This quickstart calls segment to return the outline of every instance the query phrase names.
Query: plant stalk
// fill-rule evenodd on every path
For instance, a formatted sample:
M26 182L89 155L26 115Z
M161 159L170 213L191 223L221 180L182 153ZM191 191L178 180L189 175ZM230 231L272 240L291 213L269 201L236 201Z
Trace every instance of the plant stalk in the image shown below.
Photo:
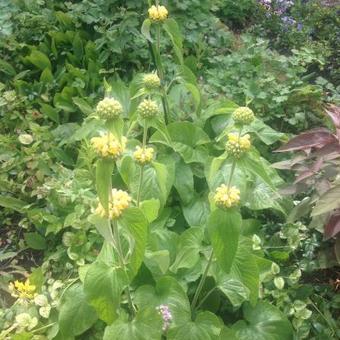
M203 274L200 281L195 293L191 306L192 318L194 315L194 314L199 296L203 287L207 276L212 262L214 253L212 249L207 265Z
M113 234L114 234L117 251L118 259L120 265L123 269L125 273L127 279L129 282L129 279L126 268L125 263L124 256L121 245L119 234L118 225L116 220L112 221ZM135 307L134 307L130 291L130 287L128 284L125 290L128 300L129 307L131 312L133 318L135 315Z
M138 188L137 195L137 207L139 207L140 203L141 193L143 181L144 173L144 165L140 165L140 175ZM147 140L147 132L148 130L147 121L145 118L144 122L143 137L142 141L142 145L143 149L145 149Z

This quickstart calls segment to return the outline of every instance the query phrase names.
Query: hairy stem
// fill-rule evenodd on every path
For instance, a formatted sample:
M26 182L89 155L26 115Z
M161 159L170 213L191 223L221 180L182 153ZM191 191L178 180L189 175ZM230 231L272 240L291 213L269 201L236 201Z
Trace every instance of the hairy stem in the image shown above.
M125 273L126 277L126 278L129 282L129 279L126 268L123 251L121 245L118 227L117 221L113 219L112 224L113 233L115 238L116 248L118 259L120 265L123 269ZM133 318L135 315L135 307L134 307L130 291L130 287L128 284L125 290L128 300L129 307L131 312Z
M195 311L199 296L203 287L207 276L213 259L213 249L210 254L207 265L203 274L200 281L195 293L194 297L192 301L191 307L192 317L193 319Z
M142 186L143 182L144 172L144 166L142 165L140 165L140 175L138 188L137 195L137 207L139 207L141 195ZM144 121L143 137L142 141L142 145L143 149L145 149L147 140L147 136L148 128L146 118Z

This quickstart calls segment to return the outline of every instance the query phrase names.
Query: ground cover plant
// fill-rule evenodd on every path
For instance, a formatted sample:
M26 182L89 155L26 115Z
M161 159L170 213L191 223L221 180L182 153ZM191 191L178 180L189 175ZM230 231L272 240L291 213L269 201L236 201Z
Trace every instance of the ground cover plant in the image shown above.
M280 44L277 51L270 49L273 39L266 41L256 36L258 18L252 17L252 12L263 11L263 2L243 1L231 8L230 1L137 2L133 1L88 1L75 2L35 1L5 1L1 29L0 70L3 80L0 84L1 144L1 183L0 320L0 339L237 339L336 339L339 335L338 311L340 302L336 292L339 286L339 216L337 159L339 155L339 109L335 106L338 96L331 74L320 71L325 58L307 45L283 56ZM295 179L283 169L298 172ZM293 152L291 161L281 152ZM239 35L241 29L249 30L245 35ZM230 31L224 22L237 32Z

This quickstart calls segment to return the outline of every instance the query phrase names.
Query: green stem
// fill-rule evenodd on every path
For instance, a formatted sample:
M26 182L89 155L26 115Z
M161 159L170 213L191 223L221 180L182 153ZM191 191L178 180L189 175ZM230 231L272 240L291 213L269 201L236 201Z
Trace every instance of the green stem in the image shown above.
M142 164L140 167L140 175L138 188L137 197L137 206L138 208L140 204L141 192L143 180L144 171L144 167Z
M149 49L151 56L152 60L154 64L161 82L162 98L162 103L164 114L165 123L168 124L169 108L169 106L166 92L166 88L164 84L164 72L162 63L160 55L160 26L158 25L156 29L156 44L152 44L149 40L148 43ZM157 59L155 53L157 53L159 57L159 62L157 62Z
M233 161L230 174L227 187L230 188L231 183L232 179L236 166L236 162L234 159Z
M335 329L334 331L333 327L324 315L320 310L314 303L311 299L310 297L311 304L322 317L326 322L332 331L333 335L335 334Z
M36 329L31 331L31 333L36 333L42 330L50 327L56 324L56 322L52 322L54 323L51 323Z
M213 259L213 250L212 250L209 258L208 261L207 265L203 274L200 281L195 293L191 306L192 318L194 317L194 314L196 307L197 302L200 294L205 282L207 276Z
M197 306L196 309L199 309L201 306L206 300L210 295L217 287L213 287L213 288L209 290L207 294L205 296L200 302Z
M116 241L117 251L118 258L120 265L123 269L127 279L128 282L129 280L125 264L124 255L122 249L119 235L118 224L116 220L113 220L112 223L113 233L115 237ZM135 307L134 307L130 291L130 287L128 284L126 288L126 293L128 300L129 307L133 318L135 315Z
M145 118L144 122L143 137L142 144L144 149L146 146L147 134L148 130L147 121Z
M139 207L141 195L142 186L143 182L144 172L144 166L142 165L140 165L140 175L138 188L137 195L137 207ZM145 118L144 122L143 137L142 141L142 145L143 149L145 149L147 141L147 134L148 130L147 121Z

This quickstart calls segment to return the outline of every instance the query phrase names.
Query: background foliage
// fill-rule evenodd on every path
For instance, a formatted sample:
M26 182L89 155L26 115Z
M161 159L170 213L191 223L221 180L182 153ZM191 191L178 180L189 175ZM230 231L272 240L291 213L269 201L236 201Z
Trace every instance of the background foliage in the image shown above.
M339 7L329 1L294 1L288 7L285 1L271 1L271 7L265 7L262 1L244 0L236 2L227 0L206 1L186 0L165 2L170 14L178 23L183 41L180 51L184 57L181 67L174 57L172 39L165 38L161 40L162 58L168 83L175 79L168 96L171 113L167 136L154 125L150 142L157 147L157 165L148 171L149 181L142 198L147 206L143 210L152 225L144 262L132 284L139 312L133 322L147 334L158 327L161 321L154 309L164 297L170 306L183 306L173 312L175 319L183 321L169 333L169 339L182 339L184 335L206 334L205 338L217 339L213 330L228 325L220 334L221 338L249 339L255 328L261 339L290 339L292 328L296 339L336 339L338 330L339 241L334 220L332 232L323 240L325 219L308 213L329 199L322 186L325 177L333 190L338 190L337 152L324 162L325 154L300 159L295 147L289 157L272 151L296 135L306 130L328 126L334 144L338 144L338 117L324 115L326 104L339 105L339 80L337 54L339 43ZM88 339L112 338L112 334L123 334L128 317L122 312L117 322L106 328L87 299L96 300L90 281L86 283L84 268L100 257L105 258L112 256L102 248L103 240L88 219L96 197L95 155L88 141L102 126L93 116L96 104L107 93L106 82L124 107L126 121L132 118L138 102L139 75L155 70L148 42L140 31L148 9L147 2L108 0L93 1L5 0L0 3L0 150L1 216L0 287L1 291L0 330L7 330L21 310L9 294L8 282L28 277L49 300L46 304L33 306L30 315L39 319L38 332L18 332L14 339L30 339L35 335L66 339L81 336ZM251 107L258 118L249 128L266 174L271 177L276 190L285 182L297 185L297 178L285 171L276 173L268 163L281 162L277 168L295 170L299 174L312 171L306 186L297 191L284 189L285 198L277 200L278 194L260 179L256 184L258 197L248 197L246 206L242 208L244 240L228 277L214 267L203 288L203 294L216 287L202 304L195 322L190 320L190 303L207 261L208 239L202 231L209 217L208 190L214 190L223 180L230 169L229 162L220 160L226 131L232 127L230 116L237 105ZM136 171L131 164L131 156L121 159L113 179L121 187L136 188ZM247 192L257 192L250 184L257 174L240 171L237 175L239 184L247 180ZM109 268L92 267L93 276L104 274L102 285L112 285ZM250 253L258 257L258 262L249 262L246 268L241 265ZM131 132L133 148L141 134L136 127ZM338 194L330 198L335 205L331 212L339 207ZM159 217L154 199L159 197L162 209ZM259 286L261 300L255 307L250 305L258 294ZM274 324L279 335L265 333ZM245 277L253 271L258 272L258 280ZM157 177L168 178L168 184L160 185ZM100 318L109 324L113 316L109 314ZM310 145L299 144L299 150L309 150ZM155 322L145 329L146 319ZM210 166L213 158L220 167ZM50 308L48 319L42 316Z

